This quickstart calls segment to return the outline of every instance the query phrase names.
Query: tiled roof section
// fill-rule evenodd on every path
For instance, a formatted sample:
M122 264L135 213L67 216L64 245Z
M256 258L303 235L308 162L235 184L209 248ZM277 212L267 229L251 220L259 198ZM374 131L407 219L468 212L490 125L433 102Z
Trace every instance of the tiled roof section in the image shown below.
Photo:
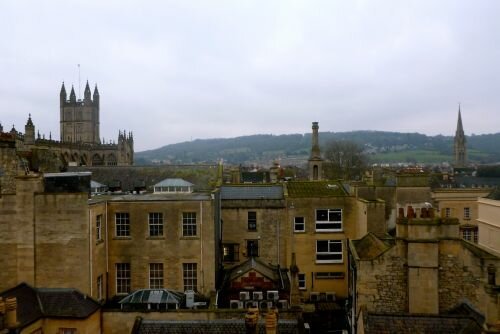
M23 282L15 287L0 293L0 296L4 298L11 297L17 297L17 315L19 323L19 328L22 328L32 323L37 320L43 316L42 311L40 305L38 301L36 290Z
M287 189L289 197L332 197L347 196L348 194L339 182L335 181L292 181L287 183Z
M274 199L278 200L283 199L283 190L282 186L278 185L267 186L243 185L236 186L221 186L221 200L240 200L263 199Z
M193 184L180 178L167 178L154 185L154 187L189 187L193 186Z
M17 286L1 293L0 296L4 298L13 297L17 297L19 328L23 328L37 320L43 317L59 317L86 318L92 314L100 308L100 304L76 290L72 289L54 289L34 288L25 283L22 283Z
M391 243L384 241L380 239L372 233L367 233L362 239L358 240L353 240L352 242L355 248L355 250L360 260L370 260L376 258L386 251L392 247Z
M100 304L85 295L74 289L60 289L62 288L53 289L39 288L37 289L40 302L42 306L43 314L48 317L61 317L84 318L88 317L100 308Z
M198 321L194 320L188 321L173 321L151 320L143 320L137 319L132 334L170 334L203 333L209 334L214 333L222 334L245 333L245 328L244 319L219 319L207 321ZM278 324L278 333L283 334L294 334L299 333L298 328L298 324L296 320L279 319ZM258 334L266 334L264 321L260 321L258 327L259 325Z
M465 317L461 315L420 315L378 314L368 313L365 325L365 333L370 334L382 334L391 333L412 334L416 333L420 334L454 334L458 333L465 334L477 334L482 333L482 327L472 318Z

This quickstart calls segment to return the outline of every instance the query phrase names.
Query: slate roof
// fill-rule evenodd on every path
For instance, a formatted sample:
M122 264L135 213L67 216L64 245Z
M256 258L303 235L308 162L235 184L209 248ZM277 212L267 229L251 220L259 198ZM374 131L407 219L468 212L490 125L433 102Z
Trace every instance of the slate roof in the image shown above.
M365 333L370 334L386 334L390 333L409 334L455 334L459 333L464 334L477 334L482 333L482 327L471 317L466 317L463 315L420 315L398 314L380 314L368 313L365 320Z
M167 178L155 184L154 187L189 187L193 186L193 184L180 178Z
M348 194L341 184L336 181L292 181L287 183L287 189L289 197L300 197L304 198L311 197L332 197L347 196Z
M222 200L240 200L263 199L274 199L279 200L283 199L283 187L279 185L260 186L246 185L239 185L237 186L222 186L220 190Z
M356 253L360 260L371 260L376 258L392 247L392 244L388 241L384 241L380 239L372 233L368 233L362 238L358 240L352 240L352 243L355 249Z
M44 317L81 318L86 318L101 308L101 306L98 302L74 289L68 289L56 288L52 289L44 288L34 288L25 283L21 283L15 287L0 293L2 298L13 297L17 297L19 328L23 328L37 320Z
M145 320L137 318L131 334L191 334L214 333L223 334L246 333L245 328L244 319L219 319L207 321L196 320L178 321L152 320ZM283 334L294 334L299 333L298 328L298 322L295 320L281 319L278 322L278 333ZM258 325L259 326L258 333L262 334L266 333L264 321L260 321Z

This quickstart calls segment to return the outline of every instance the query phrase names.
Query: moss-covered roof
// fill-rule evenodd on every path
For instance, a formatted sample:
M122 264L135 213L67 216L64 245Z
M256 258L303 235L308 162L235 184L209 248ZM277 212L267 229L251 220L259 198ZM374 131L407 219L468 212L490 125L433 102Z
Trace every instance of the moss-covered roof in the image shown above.
M348 194L343 187L340 182L336 181L292 181L287 183L287 191L289 197L332 197L347 196Z

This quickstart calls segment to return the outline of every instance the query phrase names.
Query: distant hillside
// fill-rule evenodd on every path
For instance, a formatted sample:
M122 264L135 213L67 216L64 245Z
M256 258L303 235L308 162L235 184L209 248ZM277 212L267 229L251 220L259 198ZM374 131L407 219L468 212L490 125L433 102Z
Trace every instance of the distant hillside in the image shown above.
M255 135L224 139L199 139L192 141L168 145L157 149L136 153L135 164L147 164L164 162L177 164L188 163L215 162L221 159L232 164L269 163L276 159L284 161L303 161L307 158L311 145L311 134L292 134L288 135ZM352 140L362 144L373 162L422 162L422 163L451 161L453 152L453 137L447 136L431 136L415 133L407 133L372 131L355 131L351 132L320 132L320 145L324 148L326 143L331 140ZM495 134L475 135L467 137L468 157L470 161L481 163L490 163L500 161L500 133Z

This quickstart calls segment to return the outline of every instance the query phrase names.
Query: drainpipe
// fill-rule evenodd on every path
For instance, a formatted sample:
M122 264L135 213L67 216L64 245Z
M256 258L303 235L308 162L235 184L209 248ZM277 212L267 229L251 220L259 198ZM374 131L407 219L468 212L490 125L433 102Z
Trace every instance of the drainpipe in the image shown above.
M200 269L201 279L202 284L201 286L203 292L204 290L204 278L203 259L203 203L204 202L200 201Z
M92 260L93 256L92 255L92 221L91 216L92 218L90 207L88 210L89 236L89 278L90 292L90 296L93 296L93 275Z

